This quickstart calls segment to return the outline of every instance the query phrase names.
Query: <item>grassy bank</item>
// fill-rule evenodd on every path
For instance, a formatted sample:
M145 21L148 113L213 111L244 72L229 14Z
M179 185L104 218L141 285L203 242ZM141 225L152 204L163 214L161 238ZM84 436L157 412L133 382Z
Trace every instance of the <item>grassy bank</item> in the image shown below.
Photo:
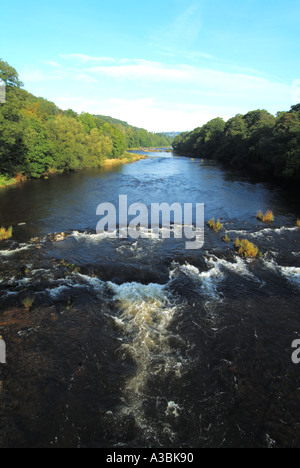
M124 164L132 163L147 158L147 156L142 154L130 153L127 152L123 154L125 155L121 155L120 158L110 159L106 159L102 165L102 167L110 167L119 165Z

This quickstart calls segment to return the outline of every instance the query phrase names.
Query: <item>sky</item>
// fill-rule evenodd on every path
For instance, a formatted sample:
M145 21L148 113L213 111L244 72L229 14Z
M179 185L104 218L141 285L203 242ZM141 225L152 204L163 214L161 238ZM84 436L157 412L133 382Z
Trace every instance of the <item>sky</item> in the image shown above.
M60 108L111 116L154 132L167 131L189 131L216 117L222 117L227 120L237 114L260 108L275 114L300 102L300 4L299 0L194 0L152 0L148 2L137 0L38 0L16 0L1 4L0 57L17 69L26 90L56 103Z

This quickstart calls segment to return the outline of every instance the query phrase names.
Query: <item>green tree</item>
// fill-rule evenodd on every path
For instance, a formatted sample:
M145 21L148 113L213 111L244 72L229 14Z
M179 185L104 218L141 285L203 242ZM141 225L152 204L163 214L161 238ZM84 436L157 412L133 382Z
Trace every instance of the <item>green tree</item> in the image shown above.
M4 81L5 82L7 87L22 87L23 83L19 80L19 76L16 70L12 67L6 62L1 59L0 60L0 79Z
M105 159L109 158L113 151L113 143L110 137L107 135L100 134L98 129L94 128L91 131L88 137L87 143L88 153L86 160L86 165L89 167L97 167L102 165Z
M78 118L79 122L81 122L86 131L86 132L90 133L91 131L91 130L96 128L96 122L95 117L88 113L81 113Z
M38 178L50 168L53 167L53 161L51 144L45 127L40 120L34 117L28 117L24 131L24 144L26 149L24 152L25 156L24 161L23 172L33 178Z
M76 170L85 167L85 160L87 156L87 146L86 148L87 136L84 127L80 121L60 115L56 119L47 121L47 129L51 142L52 151L54 162L54 167L59 170Z

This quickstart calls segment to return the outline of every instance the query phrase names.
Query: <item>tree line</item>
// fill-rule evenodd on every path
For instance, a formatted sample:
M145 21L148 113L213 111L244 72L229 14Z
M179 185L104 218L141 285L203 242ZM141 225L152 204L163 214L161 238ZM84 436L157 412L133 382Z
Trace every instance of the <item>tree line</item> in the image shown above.
M131 126L124 122L109 117L92 115L88 113L78 114L71 109L64 111L60 109L53 103L43 98L37 97L24 90L16 70L4 61L0 59L0 79L6 83L6 104L0 104L0 175L8 177L14 177L18 174L22 176L38 178L47 173L77 170L88 167L100 167L106 159L119 158L127 149L143 147L171 146L173 139L162 133L158 134L149 132L147 130Z
M192 155L196 157L212 159L226 163L238 168L243 168L287 180L300 181L300 104L294 106L287 112L279 112L274 116L265 110L255 110L243 115L239 114L225 122L222 118L215 118L203 126L189 132L182 133L174 139L173 147L176 152Z

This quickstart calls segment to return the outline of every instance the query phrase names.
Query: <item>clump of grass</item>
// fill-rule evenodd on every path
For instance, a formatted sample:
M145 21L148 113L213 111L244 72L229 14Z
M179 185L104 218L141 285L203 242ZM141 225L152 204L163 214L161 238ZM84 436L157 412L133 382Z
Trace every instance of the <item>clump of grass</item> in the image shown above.
M34 298L32 297L27 297L23 299L22 302L23 305L25 310L28 311L30 310L34 302Z
M263 221L264 222L269 223L274 222L274 216L272 211L268 210L264 216Z
M208 227L216 232L220 231L221 230L223 226L219 220L216 222L214 218L207 222Z
M228 236L227 233L226 234L223 238L223 241L228 243L232 241L231 240Z
M297 221L297 225L300 229L300 219L298 219Z
M67 262L64 260L62 260L61 263L61 265L67 269L67 273L70 274L75 273L79 273L80 271L80 267L76 266L75 264L71 264Z
M268 210L264 215L262 211L259 211L257 214L257 219L265 223L270 223L274 222L274 215L272 211L270 210Z
M7 229L3 228L5 227L0 227L0 241L4 240L9 239L12 237L12 233L13 231L12 227L10 227Z
M241 240L237 238L234 243L234 247L238 250L239 255L244 258L257 258L259 255L259 248L249 241L245 239Z

